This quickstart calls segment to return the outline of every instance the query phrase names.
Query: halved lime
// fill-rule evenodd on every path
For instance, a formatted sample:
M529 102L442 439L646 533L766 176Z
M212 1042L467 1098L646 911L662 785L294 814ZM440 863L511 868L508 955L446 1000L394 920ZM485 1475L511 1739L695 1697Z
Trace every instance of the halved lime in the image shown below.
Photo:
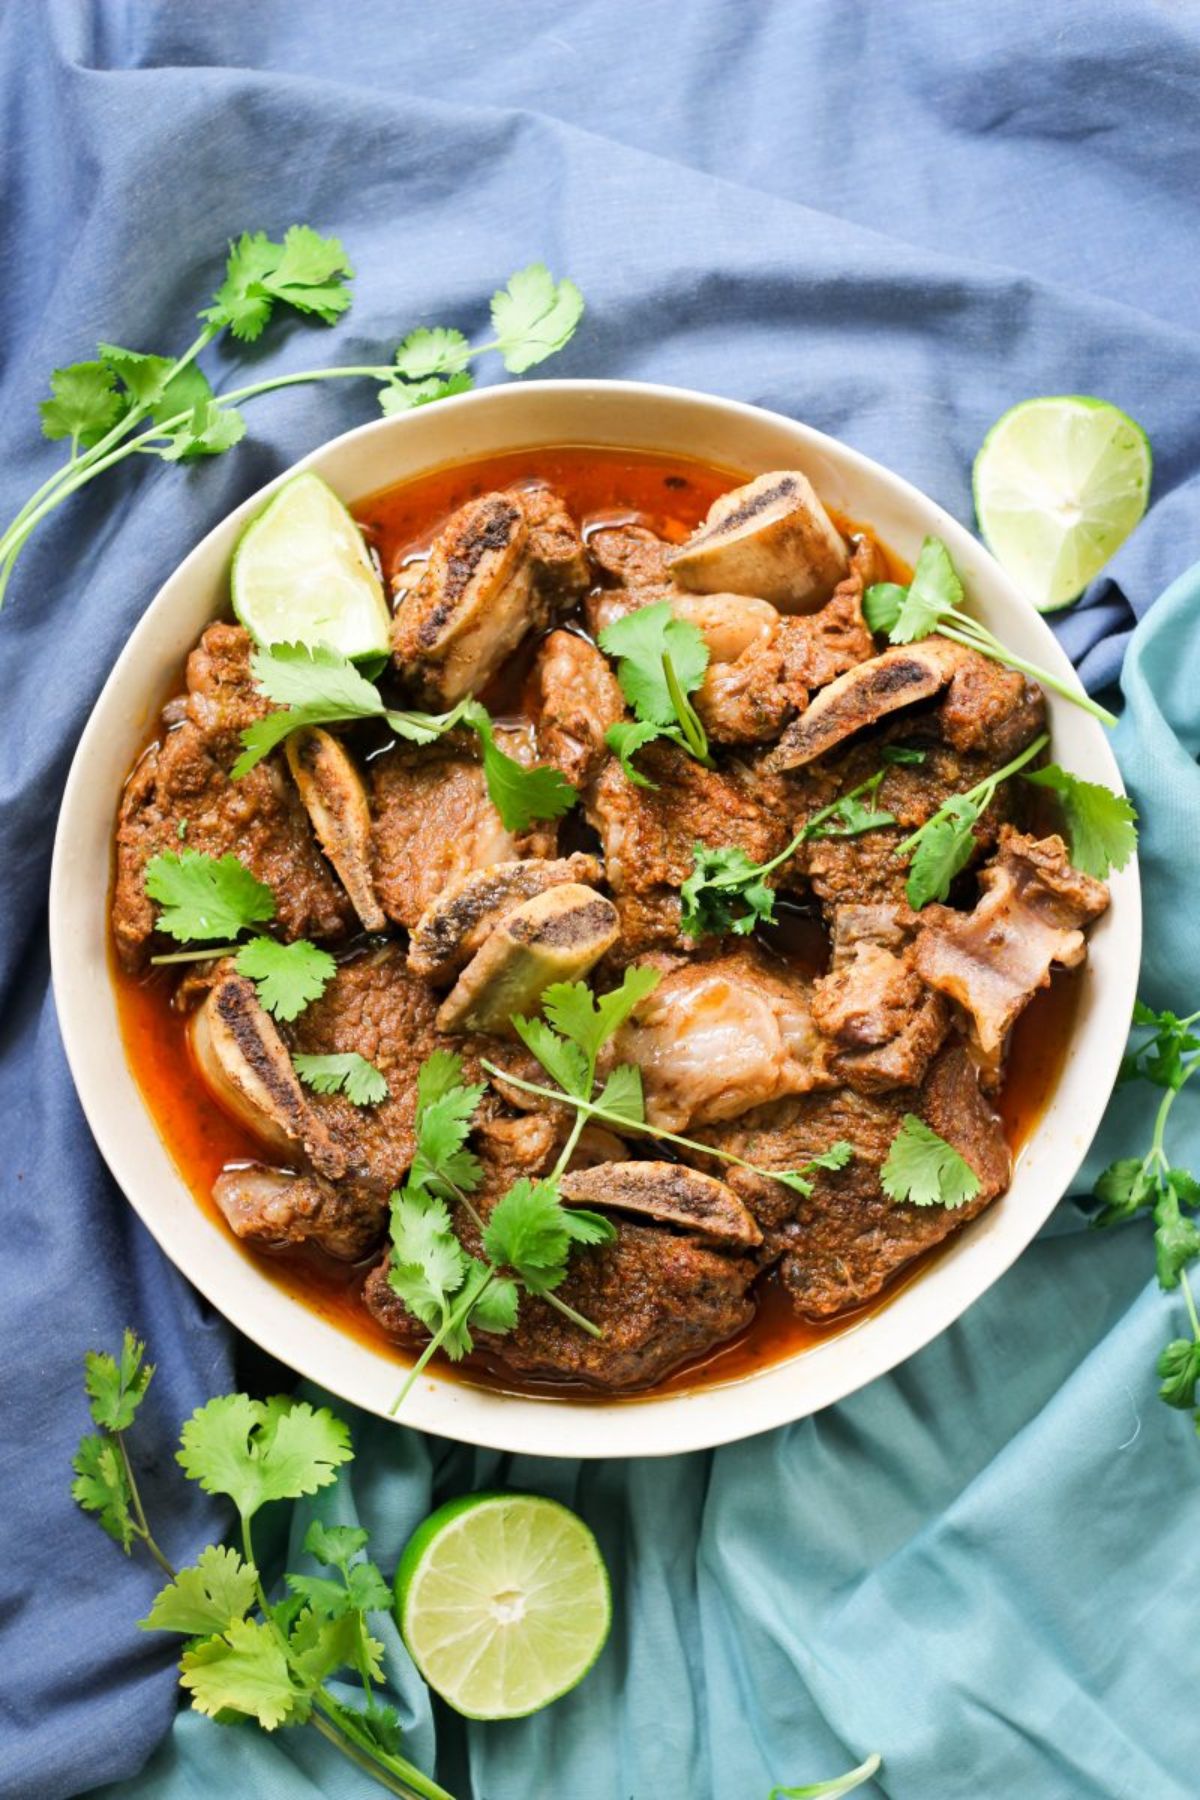
M1005 413L988 432L974 464L974 496L979 527L989 547L1023 593L1040 612L1054 611L1076 599L1128 536L1146 511L1153 461L1146 433L1126 414L1109 402L1082 396L1048 396L1022 402Z
M289 480L244 531L234 553L231 571L232 604L238 619L260 644L295 643L328 645L350 658L374 656L388 651L390 618L380 582L355 521L339 498L318 475L308 472Z
M611 1624L611 1597L607 1572L593 1534L577 1516L557 1502L529 1494L487 1493L452 1500L433 1513L418 1529L404 1551L395 1578L396 1616L406 1645L424 1680L463 1716L484 1721L520 1717L538 1710L576 1686L597 1660Z

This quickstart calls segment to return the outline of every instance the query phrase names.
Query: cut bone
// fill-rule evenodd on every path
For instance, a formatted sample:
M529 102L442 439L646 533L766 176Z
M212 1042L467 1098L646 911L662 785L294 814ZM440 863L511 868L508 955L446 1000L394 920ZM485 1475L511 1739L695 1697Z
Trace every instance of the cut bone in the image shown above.
M376 897L371 877L371 817L363 784L356 766L340 741L326 730L314 727L294 733L286 742L285 751L289 767L322 849L337 873L365 930L378 933L386 929L387 920Z
M213 987L202 1005L193 1014L188 1027L191 1046L199 1067L214 1094L250 1130L279 1151L290 1152L299 1146L317 1170L335 1180L346 1173L347 1158L307 1101L286 1048L272 1020L259 1003L253 982L235 974L226 974Z
M446 887L426 909L411 933L407 964L414 973L431 982L449 980L463 969L506 914L520 903L557 886L569 883L593 884L600 879L600 864L594 856L575 854L566 858L507 861L471 871Z
M806 477L798 471L775 471L716 499L699 531L668 558L671 574L682 586L698 592L733 592L761 597L787 613L809 613L824 603L850 568L847 548Z
M462 974L438 1013L438 1027L444 1031L511 1032L510 1016L534 1012L546 987L554 982L581 979L617 940L620 922L613 903L588 886L570 883L552 888L513 908L492 932Z
M700 1242L742 1248L760 1245L763 1236L750 1211L724 1182L679 1164L649 1161L607 1163L563 1175L560 1184L560 1195L566 1204L616 1209L684 1229Z
M526 551L528 529L522 507L509 495L494 492L467 503L452 516L435 540L420 584L400 604L393 624L393 650L398 669L427 700L451 704L481 688L515 647L532 621L532 575Z
M791 723L766 764L772 771L800 767L827 753L846 738L899 709L930 698L940 691L973 653L933 635L910 646L896 646L850 669L817 692L807 710Z

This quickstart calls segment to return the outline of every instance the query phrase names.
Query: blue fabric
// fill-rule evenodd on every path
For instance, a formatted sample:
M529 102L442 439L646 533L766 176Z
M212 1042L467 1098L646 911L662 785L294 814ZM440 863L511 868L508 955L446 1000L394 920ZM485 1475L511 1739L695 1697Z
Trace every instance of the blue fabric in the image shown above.
M1200 15L1147 0L990 4L594 0L416 4L10 0L0 11L0 241L7 306L0 352L0 515L8 517L56 462L35 427L48 370L108 338L155 350L183 346L233 233L302 219L344 238L358 271L354 312L334 331L275 329L257 350L216 352L213 379L378 358L414 322L483 323L483 296L513 268L537 256L581 282L591 312L555 373L672 381L764 403L831 431L902 472L967 521L972 453L997 413L1026 394L1071 390L1111 396L1147 427L1157 459L1152 511L1086 601L1056 626L1094 690L1113 683L1127 650L1120 758L1144 815L1148 998L1191 1007L1200 982L1195 913L1200 574L1154 597L1200 553L1200 347L1193 247L1200 229ZM874 1792L905 1800L1011 1793L1025 1800L1185 1800L1194 1793L1196 1441L1154 1397L1153 1362L1180 1309L1153 1288L1146 1230L1091 1237L1068 1202L1048 1233L963 1321L893 1375L814 1419L707 1457L586 1468L498 1458L363 1419L337 1505L371 1525L385 1566L433 1499L499 1481L560 1495L595 1523L613 1570L618 1613L612 1647L578 1694L528 1723L489 1729L434 1716L393 1633L387 1659L418 1756L460 1796L755 1800L774 1782L830 1775L875 1746L887 1757ZM157 1253L99 1163L65 1070L48 983L45 894L57 801L81 724L134 619L183 553L239 499L308 448L371 414L371 393L340 382L255 402L249 441L214 464L126 471L57 513L28 549L0 624L0 1042L3 1583L0 1587L0 1794L51 1800L108 1781L124 1797L364 1795L377 1791L312 1737L222 1730L176 1708L169 1647L133 1629L155 1586L152 1570L123 1560L66 1498L67 1462L82 1426L80 1355L134 1323L161 1366L140 1444L158 1447L148 1498L171 1507L166 1547L181 1562L223 1521L173 1479L168 1449L187 1410L234 1379L229 1334ZM1148 1098L1131 1090L1116 1102L1079 1185L1147 1132ZM1200 1166L1200 1114L1181 1103L1176 1153ZM309 1507L277 1523L298 1542Z

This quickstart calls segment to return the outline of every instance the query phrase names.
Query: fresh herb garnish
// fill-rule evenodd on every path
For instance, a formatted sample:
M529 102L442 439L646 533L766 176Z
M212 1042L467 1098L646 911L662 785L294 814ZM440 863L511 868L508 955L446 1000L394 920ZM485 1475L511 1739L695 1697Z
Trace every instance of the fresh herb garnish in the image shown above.
M294 644L261 648L252 653L251 666L260 690L282 709L255 721L240 734L244 749L231 770L238 780L296 729L375 717L385 721L398 736L418 744L428 744L459 726L474 732L481 746L483 770L489 795L506 829L519 834L536 821L558 818L575 804L578 795L558 770L546 765L527 768L496 746L492 718L480 703L468 697L443 715L389 709L377 689L349 660L330 647Z
M331 1411L281 1396L262 1402L243 1394L225 1395L198 1409L184 1427L177 1462L209 1494L228 1496L239 1513L241 1550L208 1545L193 1565L176 1571L151 1533L125 1440L153 1373L140 1342L127 1330L119 1359L95 1352L85 1357L86 1383L97 1434L83 1437L75 1458L74 1497L127 1552L142 1542L168 1578L140 1626L176 1632L189 1641L180 1661L180 1679L197 1711L224 1722L253 1720L266 1730L309 1723L337 1750L389 1791L412 1800L452 1800L451 1796L400 1754L399 1715L374 1692L383 1675L383 1646L372 1634L367 1614L389 1612L393 1595L377 1566L364 1558L367 1532L313 1521L303 1548L334 1574L286 1574L290 1597L272 1604L265 1593L254 1550L253 1521L266 1503L310 1495L331 1485L353 1454L346 1426ZM341 1671L361 1684L366 1702L361 1709L334 1695L326 1683Z
M1086 781L1052 763L1024 777L1029 782L1051 790L1057 794L1063 813L1070 845L1070 860L1077 869L1098 879L1105 879L1112 869L1123 869L1137 847L1137 813L1129 799L1100 784Z
M408 1309L432 1334L391 1409L395 1413L437 1349L457 1360L473 1349L473 1329L504 1335L517 1324L521 1290L540 1295L586 1333L599 1337L599 1329L553 1292L566 1277L571 1245L611 1243L617 1234L611 1224L597 1213L562 1206L557 1184L579 1137L576 1130L564 1146L553 1171L542 1181L519 1180L499 1200L485 1223L469 1198L481 1183L483 1170L466 1143L484 1087L464 1082L461 1056L439 1050L426 1059L418 1078L414 1157L403 1187L392 1194L390 1285ZM448 1204L460 1204L480 1231L484 1260L467 1253L454 1231Z
M258 880L234 854L216 858L194 849L160 852L148 861L144 876L145 893L160 907L156 928L180 942L202 944L203 948L151 957L152 964L159 965L234 956L236 972L254 981L261 1005L278 1019L290 1021L320 996L337 970L331 954L302 938L285 944L266 935L262 928L276 917L276 901L270 886ZM246 930L255 934L248 943L214 941L235 939Z
M872 1753L859 1765L840 1776L824 1781L798 1786L774 1786L767 1800L838 1800L861 1786L875 1775L883 1764L879 1753Z
M951 1210L958 1208L975 1198L981 1188L979 1178L959 1152L916 1115L909 1112L905 1117L880 1171L881 1186L890 1199L922 1207L936 1204Z
M756 865L742 849L732 846L711 848L699 843L695 844L693 870L681 886L681 931L694 938L731 931L738 935L748 935L759 925L775 922L775 893L765 878L793 856L803 843L826 838L850 837L895 823L894 815L873 805L887 770L881 769L830 804L816 811L783 850L766 862Z
M598 1053L639 1005L657 987L660 977L656 970L633 966L625 969L620 986L598 997L582 982L552 984L542 996L543 1018L512 1017L512 1026L558 1087L554 1090L525 1080L485 1059L480 1064L488 1074L524 1092L573 1107L576 1116L555 1175L560 1175L586 1124L594 1118L624 1133L635 1132L715 1158L783 1184L806 1197L813 1189L812 1175L818 1170L843 1168L854 1154L853 1146L840 1140L796 1170L768 1170L732 1153L651 1124L646 1119L641 1072L635 1065L618 1065L608 1074L599 1094L595 1094Z
M618 757L629 780L643 787L656 786L632 766L632 754L657 738L671 741L706 766L712 767L706 731L688 696L702 684L710 656L701 632L689 622L674 618L668 602L656 602L617 619L598 634L601 649L618 659L617 678L623 694L635 715L635 722L621 721L606 732L606 742Z
M237 972L255 982L260 1004L277 1019L290 1022L321 996L336 972L336 962L329 952L303 939L284 944L265 935L254 939L239 950L234 961Z
M1200 1066L1200 1012L1181 1018L1169 1011L1156 1012L1138 1001L1132 1020L1137 1041L1124 1059L1119 1078L1121 1084L1140 1078L1165 1091L1155 1116L1151 1143L1143 1157L1120 1158L1105 1170L1096 1184L1096 1197L1103 1203L1092 1224L1105 1228L1149 1212L1153 1220L1156 1272L1160 1286L1166 1291L1182 1288L1191 1337L1175 1339L1165 1347L1159 1358L1160 1396L1169 1406L1193 1411L1196 1428L1200 1432L1197 1385L1200 1381L1200 1320L1186 1271L1200 1254L1200 1231L1195 1216L1200 1206L1200 1184L1189 1170L1171 1166L1165 1147L1165 1131L1176 1097Z
M0 536L0 603L20 551L39 523L71 494L128 457L152 455L173 462L220 454L240 441L247 429L238 405L266 392L299 384L343 378L376 380L381 411L391 414L462 392L474 385L466 363L492 350L500 354L509 373L521 373L565 347L584 312L582 296L570 280L556 282L541 263L519 271L491 299L494 339L473 349L459 331L421 328L404 338L391 364L338 366L271 377L216 396L196 360L225 330L240 342L256 342L279 306L332 325L350 304L351 267L340 241L295 224L275 243L263 233L246 233L230 246L224 280L202 312L203 331L180 357L171 358L100 344L95 359L53 371L50 398L41 405L43 434L69 444L69 459L32 495Z
M385 1077L371 1062L356 1052L324 1054L294 1054L292 1060L298 1076L316 1092L325 1095L342 1093L356 1106L377 1105L389 1096L389 1088Z
M863 610L871 631L886 634L893 645L910 644L936 631L940 635L1022 673L1085 710L1108 726L1116 725L1116 717L1084 693L1083 689L1035 666L1005 647L983 624L962 610L964 589L943 540L930 536L925 539L909 586L886 582L869 587L864 597Z
M933 900L946 901L954 878L968 863L975 848L974 829L990 805L999 786L1036 757L1050 740L1043 733L1006 765L983 779L968 791L949 796L923 825L895 848L894 855L911 863L905 891L910 905L917 911Z

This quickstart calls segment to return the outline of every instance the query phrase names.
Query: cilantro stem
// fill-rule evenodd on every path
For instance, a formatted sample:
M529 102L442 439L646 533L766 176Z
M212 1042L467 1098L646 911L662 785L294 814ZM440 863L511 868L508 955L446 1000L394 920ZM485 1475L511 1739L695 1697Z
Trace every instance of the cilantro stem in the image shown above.
M1187 1274L1186 1269L1180 1269L1179 1276L1195 1340L1200 1343L1200 1321Z
M450 1313L422 1351L417 1361L412 1367L399 1393L389 1409L390 1415L394 1417L419 1377L433 1356L447 1338L465 1319L496 1276L497 1270L492 1266L483 1281L474 1289L469 1286L457 1305Z
M480 1065L487 1073L524 1092L562 1104L566 1103L578 1109L579 1117L600 1119L624 1133L635 1132L674 1144L745 1169L757 1175L788 1184L782 1178L793 1171L777 1171L764 1168L735 1154L644 1122L638 1122L564 1090L554 1090L519 1077L485 1059L481 1059Z
M353 1712L342 1705L322 1686L314 1696L314 1711L309 1722L335 1747L351 1761L368 1773L383 1787L403 1800L413 1800L414 1794L421 1800L453 1800L453 1796L406 1760L392 1755L364 1736L352 1724Z
M692 756L704 766L711 768L716 767L709 752L708 738L702 723L679 681L670 653L664 650L662 654L662 668L669 696L688 749Z
M152 966L179 964L214 959L234 954L245 946L239 942L154 956L149 959Z
M821 826L848 802L868 792L873 798L887 770L881 769L812 815L787 846L774 857L766 862L756 866L752 872L728 871L711 876L704 884L708 887L722 889L737 889L745 886L749 880L759 881L787 861L807 841L818 833Z
M965 802L982 813L990 805L996 790L1001 784L1032 760L1049 743L1049 734L1043 733L1005 766L982 780L964 794L950 796L925 823L895 848L893 853L898 857L909 857L925 833L943 819L952 816L958 804Z
M604 1334L602 1329L573 1308L552 1291L546 1290L538 1293L537 1297L548 1303L579 1328L595 1339L602 1339Z
M108 1433L117 1445L125 1475L138 1533L153 1558L171 1581L176 1578L176 1570L159 1547L150 1530L131 1462L122 1431Z
M955 608L936 627L938 634L971 649L988 658L1024 674L1087 712L1110 728L1117 724L1116 716L1091 698L1079 684L1073 686L1022 658L1007 648L981 623Z

